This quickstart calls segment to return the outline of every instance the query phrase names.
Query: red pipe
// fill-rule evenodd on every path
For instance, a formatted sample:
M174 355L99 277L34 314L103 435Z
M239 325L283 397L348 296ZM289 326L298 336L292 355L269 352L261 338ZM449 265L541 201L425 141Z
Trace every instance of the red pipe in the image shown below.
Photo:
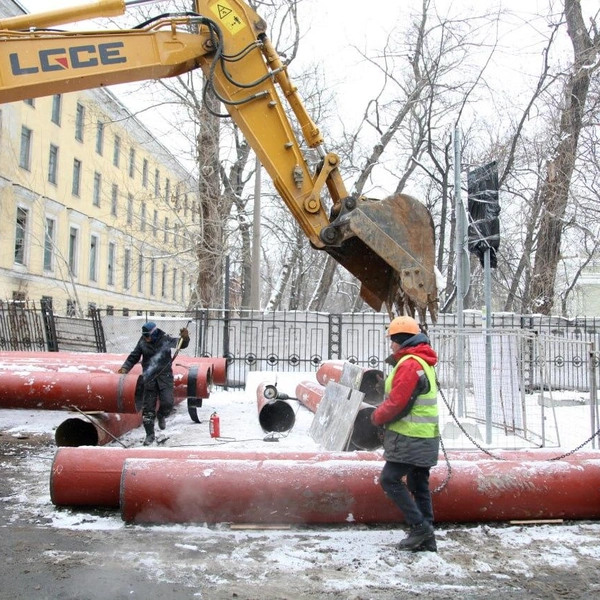
M297 384L296 389L296 398L307 408L312 412L315 413L324 394L325 388L321 384L309 381L305 381Z
M358 390L365 394L364 398L365 402L372 405L379 405L383 399L383 382L384 376L382 371L375 369L371 369L364 367L359 367L353 363L347 361L335 360L329 360L321 363L316 373L316 378L319 383L324 386L330 381L339 382L342 377L345 363L362 370L362 374Z
M0 374L0 408L60 410L74 406L83 411L98 411L132 413L136 412L135 403L136 394L141 394L141 377L98 373L46 372L10 373L3 370Z
M266 459L315 461L328 460L360 460L381 461L381 454L373 452L276 452L254 451L231 451L214 449L172 448L141 447L124 449L115 447L101 448L91 447L65 447L57 449L53 461L50 480L50 496L53 503L58 506L91 506L113 508L119 506L119 486L125 460L129 458L156 458L177 460L194 459L262 460Z
M257 408L259 416L259 422L264 432L287 432L295 425L295 414L294 410L290 404L284 400L275 398L270 399L265 396L265 389L268 384L265 382L258 384L257 391Z
M321 462L270 460L187 460L127 459L123 468L120 496L122 519L129 523L316 523L393 523L402 521L402 515L385 495L379 484L380 463L361 461L329 461ZM481 522L520 519L595 519L600 517L600 460L555 463L543 462L527 463L488 461L454 463L452 476L444 489L433 497L435 522ZM445 469L437 467L431 473L431 487L439 486L446 474Z
M112 442L129 431L141 426L142 422L141 412L133 414L113 413L88 414L70 418L61 423L55 431L55 442L58 447L101 446Z
M289 452L235 451L214 449L146 448L104 448L90 447L66 447L57 449L53 462L50 481L50 494L53 503L58 506L80 506L117 507L119 503L119 484L125 459L133 458L208 459L245 460L309 460L318 461L341 460L362 460L376 462L382 467L382 456L380 452ZM527 462L545 461L559 456L561 452L557 450L494 451L494 456L508 461ZM448 454L452 467L455 461L475 462L490 459L487 455L478 451L450 451ZM562 460L569 462L578 462L584 460L600 460L600 451L578 452ZM440 456L440 468L447 472L444 457Z
M96 371L105 371L116 372L127 358L128 354L106 353L49 352L0 352L0 368L13 371L21 366L23 370L30 369L32 365L38 366L45 370L58 370L76 367L81 370ZM208 364L213 366L213 382L218 385L225 385L227 378L227 359L219 357L190 357L179 354L173 366L174 373L184 373L191 367ZM139 362L130 373L136 374L141 373L141 365Z

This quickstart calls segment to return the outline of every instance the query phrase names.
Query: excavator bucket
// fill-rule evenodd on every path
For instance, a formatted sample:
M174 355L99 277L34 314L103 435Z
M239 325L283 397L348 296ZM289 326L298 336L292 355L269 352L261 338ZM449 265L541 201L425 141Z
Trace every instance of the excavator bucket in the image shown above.
M422 322L426 322L426 315L428 311L433 322L437 320L438 300L434 266L435 258L435 244L433 223L429 212L425 206L409 195L397 194L382 200L347 198L342 201L342 208L338 216L321 234L321 238L326 244L325 250L361 282L361 297L378 312L385 303L389 310L395 305L400 312L411 314L418 312Z

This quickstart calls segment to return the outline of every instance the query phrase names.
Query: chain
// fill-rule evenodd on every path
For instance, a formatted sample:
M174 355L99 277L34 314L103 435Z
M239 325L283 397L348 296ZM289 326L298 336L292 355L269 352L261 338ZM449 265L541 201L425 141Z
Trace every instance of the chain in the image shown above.
M493 455L490 451L482 447L463 427L452 409L441 388L439 383L436 379L438 390L451 416L465 436L469 439L474 446L493 459L502 461L507 459ZM557 461L572 455L592 441L596 437L600 436L600 428L586 440L576 447L571 450L553 458L545 459L547 461ZM440 441L448 469L448 474L446 478L439 487L434 490L434 493L443 489L449 480L451 471L450 464L446 451L440 436Z

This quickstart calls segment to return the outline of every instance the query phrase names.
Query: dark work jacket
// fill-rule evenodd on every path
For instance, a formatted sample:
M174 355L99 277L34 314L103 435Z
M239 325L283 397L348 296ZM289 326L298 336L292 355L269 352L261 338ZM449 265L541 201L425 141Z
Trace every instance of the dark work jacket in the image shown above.
M173 381L173 374L171 362L171 350L177 346L179 339L166 334L163 330L157 329L156 333L158 334L155 341L148 341L142 336L138 341L134 349L127 358L122 367L129 371L138 363L141 357L142 362L143 378L145 384L155 381L159 384L172 385ZM186 348L189 344L189 338L182 340L181 349Z

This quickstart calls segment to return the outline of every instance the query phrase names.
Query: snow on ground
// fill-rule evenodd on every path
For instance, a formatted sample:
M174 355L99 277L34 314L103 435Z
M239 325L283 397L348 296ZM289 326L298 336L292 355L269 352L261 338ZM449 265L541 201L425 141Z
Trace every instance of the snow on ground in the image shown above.
M299 526L235 530L227 524L137 526L124 524L118 511L73 509L53 506L49 495L49 479L54 447L44 444L32 447L18 462L10 461L10 450L2 458L2 466L14 488L0 500L9 513L5 527L25 523L62 533L73 532L87 541L85 552L43 551L42 559L57 564L75 560L102 568L128 566L159 584L171 583L174 598L307 598L388 599L427 595L433 598L586 598L600 595L600 523L587 521L531 526L500 524L441 524L437 530L439 553L400 553L393 547L404 535L401 526ZM287 434L267 435L258 424L256 388L261 381L277 384L280 391L294 397L298 380L314 380L314 374L257 374L249 376L245 390L224 390L216 387L198 411L202 423L192 422L183 403L168 420L166 446L231 450L292 451L316 451L320 449L308 433L314 415L294 400L289 400L297 414L294 427ZM0 410L0 440L14 439L26 443L43 434L51 434L70 415L60 411ZM208 420L214 410L221 418L221 439L210 438ZM144 435L141 427L122 436L121 443L129 446L140 445ZM570 407L565 414L589 414L589 408ZM469 447L463 439L448 440L448 447ZM105 539L111 539L111 550L100 550Z

